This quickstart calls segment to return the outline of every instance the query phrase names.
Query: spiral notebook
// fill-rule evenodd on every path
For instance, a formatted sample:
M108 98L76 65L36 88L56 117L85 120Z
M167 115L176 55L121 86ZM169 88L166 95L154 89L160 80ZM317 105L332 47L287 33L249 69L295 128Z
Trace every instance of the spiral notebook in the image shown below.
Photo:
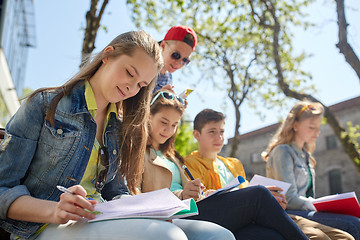
M128 218L145 218L162 219L164 220L180 218L196 215L199 213L194 199L179 200L169 189L165 188L160 190L140 194L129 197L119 199L97 204L95 207L96 218L88 221L90 222L106 220Z

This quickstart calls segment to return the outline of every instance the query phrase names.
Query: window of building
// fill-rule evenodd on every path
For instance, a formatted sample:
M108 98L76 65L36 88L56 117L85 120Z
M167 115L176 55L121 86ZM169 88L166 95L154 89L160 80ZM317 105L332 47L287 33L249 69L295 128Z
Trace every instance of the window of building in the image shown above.
M342 193L342 187L341 170L339 169L336 169L329 171L329 180L330 190L330 194L333 194Z
M263 159L262 159L260 154L258 153L251 153L250 160L251 158L251 163L258 163L263 162Z
M335 135L330 135L332 136L326 136L326 144L327 150L336 149L337 147L337 139Z

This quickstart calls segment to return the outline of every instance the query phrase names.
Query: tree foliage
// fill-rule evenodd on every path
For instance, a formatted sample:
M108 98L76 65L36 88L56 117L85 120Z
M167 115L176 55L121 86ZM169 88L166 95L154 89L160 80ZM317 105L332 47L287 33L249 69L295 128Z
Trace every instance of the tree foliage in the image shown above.
M303 9L313 2L313 0L280 1L270 0L221 0L205 1L193 0L187 1L179 0L175 1L165 0L140 2L135 0L128 0L127 2L131 9L134 22L140 27L146 26L158 29L167 28L172 25L181 24L192 26L199 36L199 45L196 52L197 66L203 74L202 78L209 79L222 90L226 90L235 110L236 124L234 131L234 139L231 154L236 153L237 140L240 124L240 106L246 98L250 106L255 107L260 102L266 107L282 107L285 103L281 92L288 97L300 100L307 98L313 101L321 102L312 96L315 88L309 82L312 76L301 69L302 60L306 57L305 53L294 56L292 42L293 34L289 31L295 26L306 28L312 24L303 21L305 15ZM329 108L325 106L325 117L348 154L360 173L359 152L354 143ZM339 47L344 47L344 26L341 25L339 36ZM340 12L339 17L339 24L343 19L344 13Z
M190 154L193 151L198 149L198 145L193 136L193 131L192 127L190 123L186 121L184 121L184 117L183 116L181 123L178 127L178 132L177 137L175 142L175 146L176 150L180 153L181 156L186 156Z
M308 99L314 102L322 102L306 92L301 92L293 88L286 77L286 68L284 68L284 61L286 64L287 59L282 56L283 49L281 40L284 30L281 24L281 15L277 10L276 2L269 0L258 0L263 4L263 8L257 9L252 6L253 17L257 24L264 27L272 32L272 44L273 58L275 63L278 82L280 88L286 96L299 100ZM360 153L356 139L352 138L350 134L349 134L338 120L337 116L327 106L323 104L325 111L324 115L328 123L341 143L345 151L353 162L359 173L360 173Z
M276 68L273 58L272 43L272 31L256 23L253 9L260 9L264 7L261 1L227 0L201 1L197 0L187 1L173 1L165 0L140 2L135 0L128 0L127 2L131 9L134 22L140 27L146 26L161 30L167 29L173 25L180 24L192 26L198 35L199 44L196 49L195 60L196 65L202 74L200 78L210 80L218 90L226 92L234 108L236 118L231 155L235 154L237 149L241 115L240 107L245 101L257 111L256 108L259 103L268 108L281 107L287 104L278 87ZM298 91L313 91L313 86L308 82L312 79L309 74L301 70L301 62L306 57L304 53L295 56L293 52L291 26L309 27L309 23L302 21L303 15L301 8L309 4L310 0L299 0L297 1L276 1L276 4L283 30L280 38L282 49L283 67L289 84Z

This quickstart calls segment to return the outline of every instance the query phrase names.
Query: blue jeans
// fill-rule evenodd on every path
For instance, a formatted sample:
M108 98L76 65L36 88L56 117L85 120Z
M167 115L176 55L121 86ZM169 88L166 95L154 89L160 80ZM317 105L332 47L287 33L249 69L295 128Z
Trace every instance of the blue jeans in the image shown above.
M216 223L230 230L235 235L236 239L263 239L272 240L295 239L299 240L304 239L308 239L305 234L301 231L295 223L281 207L272 195L269 190L262 186L253 186L222 194L197 202L199 215L190 217L189 219L205 220Z
M340 229L349 233L356 239L360 239L360 218L348 215L331 213L319 212L312 211L294 210L287 210L288 213L300 216L322 224L325 225Z
M62 225L50 224L35 240L46 240L50 239L55 240L71 239L76 240L116 240L120 239L133 240L151 239L162 240L235 240L233 234L228 230L220 226L210 222L200 221L192 221L180 219L173 220L173 224L162 220L144 219L117 219L109 221L102 221L90 223L82 222L70 222Z

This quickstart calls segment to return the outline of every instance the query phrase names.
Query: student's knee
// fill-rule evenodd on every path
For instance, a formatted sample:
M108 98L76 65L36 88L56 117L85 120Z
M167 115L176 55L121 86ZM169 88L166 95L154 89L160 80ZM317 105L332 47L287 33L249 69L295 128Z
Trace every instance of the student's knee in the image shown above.
M232 232L225 228L221 229L219 229L219 231L214 233L214 234L211 235L213 236L209 236L208 240L234 240L236 239Z
M319 229L308 227L302 227L301 229L309 239L314 240L332 240L324 232Z
M256 186L252 186L247 188L248 192L248 194L251 194L257 197L271 197L272 195L269 190L265 187L260 185Z
M189 239L206 240L235 240L235 238L233 234L227 229L217 224L211 222L199 220L191 220L177 219L173 221L173 223L182 229L185 233Z
M148 227L148 229L144 229L144 231L147 231L147 239L166 240L177 240L179 239L184 240L188 240L188 239L184 231L179 227L174 224L165 221L161 223L154 226L154 225Z
M174 225L169 228L164 228L160 229L159 228L157 232L154 232L154 234L153 238L151 237L147 238L149 239L164 240L169 240L169 239L173 240L177 240L179 239L184 240L188 240L187 236L186 235L182 229L178 228L178 227Z

